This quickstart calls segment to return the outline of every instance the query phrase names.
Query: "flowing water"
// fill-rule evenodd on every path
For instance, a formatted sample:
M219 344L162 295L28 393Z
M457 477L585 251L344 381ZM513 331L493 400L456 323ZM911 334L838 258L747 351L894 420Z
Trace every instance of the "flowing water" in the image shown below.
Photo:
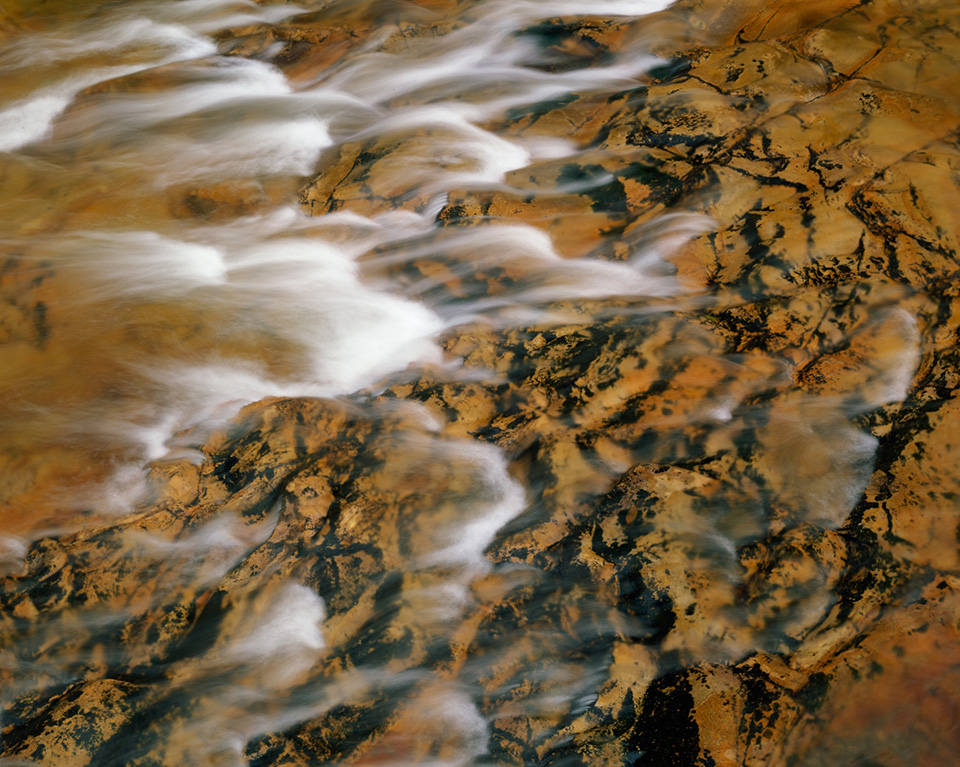
M384 268L438 246L427 240L447 188L502 183L505 173L539 158L572 155L577 147L562 138L511 142L479 126L509 109L580 89L630 85L653 61L640 51L589 73L544 73L528 65L536 50L514 33L564 10L561 3L482 3L471 8L471 18L414 54L382 53L369 42L317 76L293 82L269 62L220 54L214 37L222 30L289 19L313 8L212 0L128 2L9 12L0 57L4 87L0 118L2 237L8 281L3 358L4 564L16 572L30 541L129 514L144 497L147 462L197 454L195 446L247 404L268 396L334 397L349 394L414 361L442 361L437 339L441 331L507 305L537 313L537 300L623 292L641 296L671 291L670 281L631 265L565 263L542 232L523 225L454 233L443 246L463 259L527 260L530 286L492 302L479 298L447 306L421 301L429 287L361 277L359 257L380 250L373 263ZM215 659L178 684L199 706L162 747L187 763L238 759L249 738L315 716L354 688L384 683L385 669L357 668L333 690L320 685L281 704L280 692L292 686L324 651L324 597L290 580L262 614L250 606ZM460 501L458 525L416 551L425 566L447 565L447 577L422 595L418 621L453 622L468 580L484 569L482 554L494 531L523 509L523 491L492 447L450 440L440 446L451 470L469 473L473 487ZM363 216L348 212L309 217L297 202L296 191L324 153L348 142L385 135L432 137L419 152L402 153L393 173L430 200L422 209ZM219 581L253 545L269 538L271 519L253 531L225 513L178 542L142 538L130 562L136 568L197 566L191 584ZM164 605L170 585L159 584L135 606L112 612L99 607L55 619L19 642L36 645L37 668L17 659L6 670L5 703L75 676L91 650L47 647L70 621L120 626L151 604ZM463 736L455 761L485 752L485 723L465 693L451 688L429 704ZM413 465L436 451L430 431L404 438ZM228 212L203 216L203 189L225 190ZM637 13L634 3L597 3L597 13ZM120 764L138 756L135 750L98 762Z
M568 726L541 753L574 736L576 715L611 696L604 663L636 676L637 696L655 673L693 662L730 662L753 650L784 651L831 606L829 567L792 589L787 608L739 607L745 547L764 536L765 513L778 535L800 517L829 545L871 478L878 441L856 418L904 397L919 360L919 329L912 313L887 300L868 326L882 341L856 398L798 390L768 408L761 394L784 386L804 356L727 354L682 312L709 313L731 298L690 286L667 259L688 241L719 226L701 207L660 209L616 233L616 258L597 257L576 234L596 227L592 211L564 213L565 201L606 188L618 173L615 152L599 155L563 129L513 130L524 114L577 93L604 97L637 89L662 61L650 53L642 18L669 5L661 0L628 0L365 4L158 0L64 3L20 0L0 10L0 567L14 578L36 549L118 533L113 553L70 560L76 582L102 566L103 580L50 610L36 598L0 644L5 764L281 764L272 736L332 720L328 746L313 745L313 763L483 764L510 752L493 734L518 717ZM725 608L661 649L656 599L608 613L575 572L533 577L534 561L507 568L509 543L530 535L548 550L562 537L543 521L553 513L574 521L587 496L600 497L640 460L695 460L685 428L731 459L724 470L748 483L727 446L759 443L775 511L721 487L710 515L671 501L664 530L694 558L689 570ZM464 426L447 428L425 394L403 400L421 370L448 386L489 391L527 374L523 354L505 348L478 363L470 356L485 333L521 333L528 351L578 324L607 322L615 333L639 333L634 359L657 360L659 374L622 358L629 387L673 368L685 389L646 420L654 429L626 438L627 425L602 420L614 436L591 446L594 458L555 464L569 476L553 489L528 452ZM353 553L359 573L366 555L392 562L374 586L326 594L311 578L319 563L301 548L314 513L299 488L320 488L322 475L299 474L252 514L240 495L202 498L192 522L151 528L152 512L189 515L156 480L201 475L223 445L268 430L258 400L279 412L290 402L308 403L290 439L361 462L331 435L365 429L374 497L401 516L367 531L362 503L347 522L373 554ZM563 434L630 396L614 388L605 402L601 365L574 373L567 385L597 396L574 417L561 399L533 398L544 427L540 450L564 454ZM544 44L548 19L587 16L622 26L629 42L601 56ZM24 706L75 689L93 719L29 746ZM483 195L557 199L557 212L531 220L488 212L471 225L446 225L454 198L464 205ZM503 617L503 631L476 607L518 587L556 611L556 619ZM365 178L331 192L313 178L353 172L336 162L358 144L388 147ZM290 39L266 34L299 25L329 33L329 57L283 64ZM400 711L368 726L343 715L365 701ZM484 629L463 658L452 650L472 614ZM415 663L390 653L403 631L422 643ZM572 164L589 172L525 178L515 171ZM191 624L185 640L164 644L163 627ZM603 647L596 650L564 621L590 626ZM684 494L702 491L702 480L676 475ZM196 628L203 613L219 615L215 629ZM307 528L289 522L294 506Z
M3 157L3 241L13 286L46 282L34 295L10 299L4 370L4 451L17 471L39 449L77 452L83 475L99 480L104 466L119 475L107 485L122 508L136 468L175 449L174 432L210 424L266 394L328 396L349 393L414 360L439 359L436 337L442 329L489 308L478 301L453 308L424 306L417 285L401 296L394 285L359 278L358 257L384 247L398 260L416 257L447 189L502 182L504 173L539 158L571 155L577 148L561 138L510 142L479 126L507 110L584 88L630 85L653 61L641 52L589 73L547 74L530 67L531 47L514 32L565 10L561 5L481 3L468 22L411 56L358 50L315 79L292 83L274 66L254 59L220 55L212 37L222 30L304 14L309 7L198 2L106 4L11 18L1 54L4 78L0 141ZM432 199L422 210L368 217L346 214L309 218L294 199L300 178L312 173L322 153L344 143L385 135L431 137L423 152L402 153L393 171L398 180ZM494 258L526 258L536 275L528 290L500 300L520 305L552 298L628 292L641 295L670 292L670 281L621 265L561 263L548 238L532 227L500 227L494 232L458 235L448 247L456 253L495 249ZM197 188L231 192L252 215L198 216ZM594 13L636 13L633 4L599 3ZM73 486L57 505L91 502ZM26 509L24 524L36 529L36 514ZM25 340L33 332L42 338L33 348Z

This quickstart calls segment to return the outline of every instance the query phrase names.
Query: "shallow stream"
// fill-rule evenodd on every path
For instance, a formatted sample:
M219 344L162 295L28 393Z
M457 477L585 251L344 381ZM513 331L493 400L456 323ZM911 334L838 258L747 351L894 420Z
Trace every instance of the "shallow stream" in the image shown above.
M671 46L712 43L712 29L683 28L659 0L367 3L171 0L8 1L0 15L0 548L5 616L0 645L0 765L627 764L694 764L687 714L710 697L668 681L681 670L753 663L787 692L782 717L808 733L769 755L720 715L699 719L699 747L731 764L839 757L837 741L816 735L809 677L834 649L877 619L879 606L858 614L854 561L906 562L890 583L953 569L953 555L919 554L909 529L886 555L853 543L884 441L929 349L937 311L927 289L887 268L860 240L860 262L834 281L809 277L829 252L854 264L860 223L802 211L818 192L784 184L796 202L764 197L779 178L714 149L756 111L774 126L833 93L826 70L771 57L788 84L752 96L682 79L690 62L662 57ZM915 736L859 754L917 759ZM705 248L746 253L741 264L709 266ZM805 256L780 255L775 243L807 236ZM759 218L782 203L788 215Z

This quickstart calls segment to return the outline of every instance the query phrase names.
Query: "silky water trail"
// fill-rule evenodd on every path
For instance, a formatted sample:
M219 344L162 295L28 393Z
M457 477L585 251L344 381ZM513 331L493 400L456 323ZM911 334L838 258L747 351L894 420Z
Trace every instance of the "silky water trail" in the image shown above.
M485 764L501 758L512 720L542 724L539 755L558 753L605 694L610 652L620 674L635 674L638 698L655 673L681 663L733 660L755 649L776 650L830 606L819 581L798 589L770 621L737 604L742 547L764 533L764 511L749 493L721 492L711 513L672 504L664 530L693 553L687 567L724 609L672 646L658 647L663 609L647 596L619 613L598 608L577 572L542 572L536 559L510 561L510 543L529 535L543 550L568 543L586 504L639 475L632 467L665 451L682 457L686 428L720 444L761 441L785 511L828 533L841 525L869 480L878 441L853 423L859 413L903 398L918 361L918 332L910 312L887 305L876 321L887 341L859 403L798 392L753 422L747 400L789 379L790 360L723 353L684 313L707 313L717 298L684 285L667 259L678 246L716 226L705 214L672 208L620 229L615 258L581 252L577 212L565 218L562 202L621 182L571 136L511 132L508 118L575 94L629 92L661 61L646 52L642 33L620 51L579 66L565 66L541 39L546 20L585 13L584 3L476 1L445 10L412 5L389 9L328 65L287 75L264 55L246 57L235 30L271 28L330 11L325 6L191 0L92 4L0 16L0 237L3 259L0 561L13 589L32 552L66 548L64 579L103 573L64 601L36 590L13 610L0 650L5 764L273 764L286 733L323 722L315 763ZM556 378L590 402L576 413L546 389L530 393L531 429L568 477L551 483L517 444L497 442L498 425L471 430L468 399L461 424L448 425L418 387L425 379L459 392L492 391L528 374L525 354L585 323L638 337L625 373L637 386L676 367L687 391L634 434L603 414L628 394L604 385L617 358ZM555 196L554 228L486 214L472 226L449 226L450 195ZM332 204L308 180L344 147L366 141L390 147L355 196ZM597 1L588 12L643 28L641 16L667 4ZM565 430L603 423L611 432L567 463ZM324 569L334 555L354 564L362 582L338 584ZM498 619L477 606L518 590L527 593ZM310 547L327 533L336 506L343 551ZM475 351L486 332L520 339L490 355ZM523 181L521 169L567 166L585 171ZM431 22L433 32L397 45L397 28ZM661 482L700 492L703 477L670 476Z

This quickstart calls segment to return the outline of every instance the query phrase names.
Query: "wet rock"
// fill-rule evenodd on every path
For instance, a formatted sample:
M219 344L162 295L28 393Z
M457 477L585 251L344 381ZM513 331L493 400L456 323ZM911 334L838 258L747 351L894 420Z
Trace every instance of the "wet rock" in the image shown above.
M489 120L517 141L561 134L576 157L513 157L497 182L475 178L483 159L456 153L463 126L398 128L339 142L300 191L304 207L315 214L418 215L430 226L409 255L379 249L359 259L366 276L426 303L451 320L442 340L447 364L413 368L343 400L273 399L250 405L224 429L198 440L199 460L173 459L153 465L154 496L129 516L34 541L0 588L5 667L37 668L26 683L5 672L4 756L69 764L182 764L187 759L272 765L375 764L390 759L565 765L665 765L924 764L956 753L957 390L956 69L960 15L945 3L848 2L679 4L656 19L676 54L628 88L570 94ZM372 39L379 4L361 5L223 35L223 51L268 59L304 83L337 66L340 55ZM639 34L635 21L561 18L523 30L543 72L565 72L614 60ZM0 277L10 289L0 323L8 343L40 351L59 331L40 269L28 275L14 259ZM396 11L374 53L424 55L470 16L448 17L451 3L423 3ZM263 189L198 187L170 205L179 216L236 215L257 209ZM655 222L680 214L695 218L669 256L677 274L640 268L661 240ZM612 275L602 292L581 291L589 273ZM459 238L467 230L489 235L487 253ZM41 475L10 492L22 501ZM45 674L52 661L70 673Z

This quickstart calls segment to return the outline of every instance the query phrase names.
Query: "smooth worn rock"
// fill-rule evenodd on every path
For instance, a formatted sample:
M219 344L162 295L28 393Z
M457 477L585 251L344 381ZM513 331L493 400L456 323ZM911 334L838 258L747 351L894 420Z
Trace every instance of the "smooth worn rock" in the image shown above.
M299 192L309 213L432 219L412 243L374 248L357 260L364 277L424 303L445 320L442 362L422 363L341 399L276 397L248 405L224 427L186 443L200 454L154 462L151 494L133 513L33 539L20 566L12 555L0 589L3 757L60 765L370 765L387 762L575 766L938 764L954 760L958 744L958 488L957 327L960 10L949 3L834 0L730 3L689 0L649 19L562 18L518 31L545 52L536 65L548 72L589 70L645 45L665 57L641 82L591 89L489 116L483 125L512 141L563 138L569 156L528 158L493 182L479 178L483 159L459 151L464 125L405 126L334 143ZM445 36L469 28L475 3L423 2L388 10L369 2L222 34L221 51L271 61L300 83L330 75L347 51L427 57ZM23 370L63 342L47 265L11 256L0 273L0 332ZM281 192L253 183L181 189L164 204L179 217L249 214ZM200 316L168 306L172 339L130 309L130 332L177 349L208 349ZM17 466L1 495L16 507L43 506L41 489L83 461L71 454L53 468ZM264 330L236 338L236 355L287 365Z

